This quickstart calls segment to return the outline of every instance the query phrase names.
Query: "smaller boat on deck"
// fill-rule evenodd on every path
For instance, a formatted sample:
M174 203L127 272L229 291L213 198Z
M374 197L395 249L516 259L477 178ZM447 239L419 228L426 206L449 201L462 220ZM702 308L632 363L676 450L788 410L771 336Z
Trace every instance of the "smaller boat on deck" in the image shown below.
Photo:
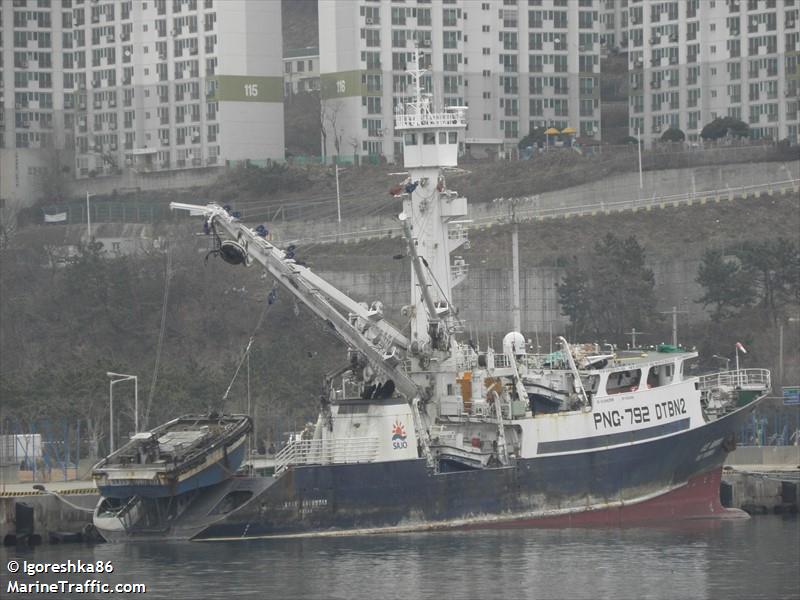
M177 418L150 431L134 434L128 443L93 467L93 478L102 496L118 498L137 496L155 498L175 496L192 490L217 484L234 475L244 458L246 436L253 426L247 415L221 415L212 413L204 416L190 415Z
M100 533L109 541L145 532L164 534L199 495L205 496L220 489L220 485L232 479L244 460L247 435L252 430L252 421L247 415L225 415L211 413L206 415L186 415L170 421L150 431L134 434L128 443L99 462L93 469L92 475L101 497L94 516L94 523Z

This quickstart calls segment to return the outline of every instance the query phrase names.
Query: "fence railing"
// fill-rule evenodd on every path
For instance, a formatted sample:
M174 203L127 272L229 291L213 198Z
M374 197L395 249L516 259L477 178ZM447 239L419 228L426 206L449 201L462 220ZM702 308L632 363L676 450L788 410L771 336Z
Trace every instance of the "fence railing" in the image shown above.
M795 178L751 185L647 197L638 197L612 202L601 202L579 205L525 208L524 205L516 210L516 217L521 221L528 221L591 215L603 212L613 212L647 210L654 207L686 205L759 196L763 194L786 193L800 191L800 179ZM339 242L348 242L385 237L398 237L403 234L399 224L393 227L371 228L317 235L312 238L299 238L292 241ZM489 226L500 222L508 214L499 212L472 219L469 224L461 225L465 229Z
M669 205L692 204L696 202L701 203L725 199L732 200L738 196L743 199L752 196L758 196L763 193L772 194L776 192L782 193L797 192L800 187L800 179L787 179L781 181L703 191L678 193L658 196L633 198L614 202L601 202L592 204L542 208L535 208L527 210L523 208L516 211L516 216L522 220L528 219L533 220L571 216L588 215L600 212L617 212L627 210L637 210ZM490 222L496 221L495 217L483 217L473 223Z
M424 126L437 127L462 126L466 125L466 121L463 111L454 111L452 112L411 114L399 114L395 115L395 128L400 129Z
M738 369L740 370L727 371L704 375L699 377L699 390L709 390L723 387L745 389L761 389L766 390L771 388L771 380L770 371L765 369Z
M292 441L275 456L275 473L280 472L290 466L314 464L353 463L372 462L377 458L378 442L378 437L362 437L358 438L347 438L304 440Z

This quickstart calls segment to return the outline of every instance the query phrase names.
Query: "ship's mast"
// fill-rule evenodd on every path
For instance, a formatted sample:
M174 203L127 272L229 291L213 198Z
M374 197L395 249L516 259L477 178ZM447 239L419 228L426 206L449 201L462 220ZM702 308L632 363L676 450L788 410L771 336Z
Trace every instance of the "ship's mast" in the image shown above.
M424 90L423 79L427 71L419 66L420 54L415 49L411 70L413 98L396 116L396 128L404 136L404 163L408 175L402 187L403 211L401 218L413 267L411 275L411 334L408 338L385 320L381 309L364 307L266 240L265 232L247 227L228 209L212 204L203 206L171 202L171 207L206 217L206 231L218 236L223 231L227 239L215 250L228 262L235 264L260 264L294 295L330 326L351 348L361 354L377 376L364 383L389 384L413 404L417 399L428 400L444 385L453 383L452 365L447 362L454 348L455 310L452 304L452 288L466 278L466 266L462 260L451 262L451 253L467 241L460 224L451 222L467 215L467 200L446 187L442 168L457 166L459 134L466 126L463 107L452 107L435 113L431 108L431 96ZM439 371L439 376L429 377L429 371ZM409 354L417 360L405 361Z
M401 217L409 246L409 254L414 263L411 275L411 342L424 352L438 350L447 351L453 326L452 288L466 277L466 265L461 261L451 264L451 253L465 242L460 228L449 223L467 215L466 199L447 189L442 168L457 166L459 133L467 127L463 107L451 107L435 113L431 105L431 95L424 90L424 76L429 72L420 66L421 53L416 48L412 55L412 61L407 71L411 78L412 99L396 114L395 129L403 134L403 157L408 176L403 186L403 212Z

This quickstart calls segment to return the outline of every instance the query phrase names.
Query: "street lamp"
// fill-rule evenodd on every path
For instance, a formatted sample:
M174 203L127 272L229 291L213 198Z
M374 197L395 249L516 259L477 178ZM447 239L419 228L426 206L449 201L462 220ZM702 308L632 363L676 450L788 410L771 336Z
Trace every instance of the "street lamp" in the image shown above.
M87 234L89 242L91 242L91 228L90 205L90 199L93 194L90 194L87 190L86 195L86 201L87 223Z
M779 368L778 372L780 385L783 385L784 369L784 322L782 319L779 325L779 362L778 366ZM785 321L788 324L800 322L800 317L787 317Z
M113 385L116 383L130 380L134 380L134 427L135 433L138 433L138 377L134 375L130 375L111 372L107 372L107 376L110 378L109 387L110 424L110 454L114 452L114 430L113 407Z
M341 208L340 195L339 174L340 170L337 162L335 165L335 179L336 185L337 207L338 225L341 230ZM338 155L337 158L338 161Z
M340 193L339 173L347 171L345 169L341 169L338 164L338 155L337 153L336 161L334 165L335 171L336 194L337 206L337 215L338 227L337 231L339 236L341 236L342 230L341 202Z
M638 163L639 185L641 191L643 188L642 159L641 148L641 133L639 128L637 127L636 131L637 133L637 145Z

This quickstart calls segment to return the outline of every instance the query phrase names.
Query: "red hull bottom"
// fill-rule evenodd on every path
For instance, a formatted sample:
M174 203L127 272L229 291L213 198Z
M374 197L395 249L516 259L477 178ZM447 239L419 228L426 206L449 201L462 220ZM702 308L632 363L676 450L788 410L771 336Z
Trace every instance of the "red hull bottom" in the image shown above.
M503 522L482 524L480 528L491 527L497 528L520 527L618 526L661 523L697 519L748 519L747 513L741 510L722 507L720 500L720 488L722 467L691 477L686 484L662 495L645 501L626 505L595 509L582 512Z

